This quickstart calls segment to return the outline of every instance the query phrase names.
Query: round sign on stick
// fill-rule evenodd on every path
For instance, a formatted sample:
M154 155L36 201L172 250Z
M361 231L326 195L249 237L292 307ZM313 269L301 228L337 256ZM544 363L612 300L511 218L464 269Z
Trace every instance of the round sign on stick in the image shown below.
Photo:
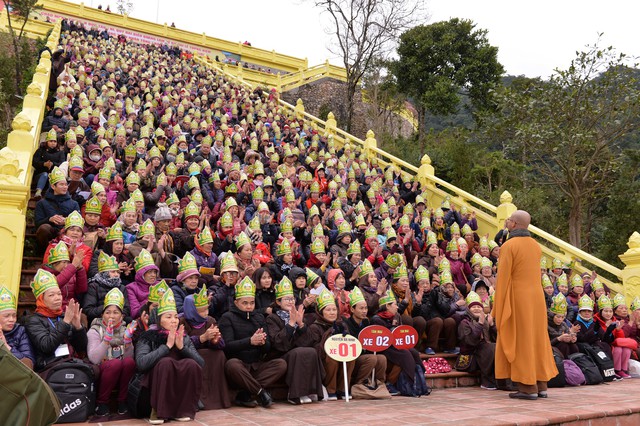
M343 336L339 334L329 337L326 341L324 347L326 354L333 359L339 362L347 362L355 360L362 352L362 345L358 339L350 335Z
M406 325L401 326L397 327L393 330L393 346L397 349L409 349L414 348L418 341L418 333L413 327Z
M391 331L387 328L380 325L371 325L364 328L359 334L358 338L362 345L363 349L373 352L380 352L385 350L393 344L393 336Z

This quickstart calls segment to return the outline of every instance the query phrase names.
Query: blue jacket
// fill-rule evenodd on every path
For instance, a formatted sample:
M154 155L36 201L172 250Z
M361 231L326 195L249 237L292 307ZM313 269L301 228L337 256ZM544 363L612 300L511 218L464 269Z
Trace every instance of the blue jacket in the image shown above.
M15 324L12 330L4 333L7 343L11 348L11 352L17 359L29 358L35 366L35 358L31 344L25 328L19 324Z
M54 112L44 118L42 126L42 132L47 132L52 129L54 125L58 126L61 130L65 129L68 123L68 120L62 117L56 117L54 114L55 110L54 108Z
M36 227L38 227L49 222L49 220L52 216L59 215L66 217L75 210L80 212L80 208L77 202L72 199L69 194L59 195L54 195L52 191L48 191L43 199L42 199L36 204L35 215L35 221Z

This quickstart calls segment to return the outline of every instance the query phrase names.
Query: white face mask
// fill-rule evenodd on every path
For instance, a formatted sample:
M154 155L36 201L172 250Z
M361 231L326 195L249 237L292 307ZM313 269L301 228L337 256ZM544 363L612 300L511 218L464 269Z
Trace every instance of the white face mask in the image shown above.
M91 160L94 161L99 161L101 159L101 155L99 154L91 154L90 157Z

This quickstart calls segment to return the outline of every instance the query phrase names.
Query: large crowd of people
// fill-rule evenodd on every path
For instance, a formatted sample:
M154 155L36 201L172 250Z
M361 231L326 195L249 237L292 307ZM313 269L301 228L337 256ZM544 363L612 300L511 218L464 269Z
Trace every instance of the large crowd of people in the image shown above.
M414 326L420 339L414 349L391 348L375 354L366 352L347 364L348 385L381 383L392 396L424 366L418 353L474 355L469 370L479 370L483 389L510 389L511 383L494 380L495 325L491 313L501 244L509 237L506 229L494 238L478 234L474 210L445 201L439 206L428 205L425 189L393 167L382 167L354 145L337 146L331 134L278 105L278 92L241 87L186 57L152 45L142 45L101 35L69 22L59 41L70 62L57 74L43 128L42 144L33 157L36 192L36 238L44 260L32 283L37 309L22 325L16 323L16 297L6 289L0 289L0 336L17 358L43 376L59 361L75 356L92 365L97 377L97 416L108 415L110 398L116 398L120 414L131 408L130 386L149 393L150 422L193 419L198 410L273 404L271 388L286 387L288 401L296 405L347 398L341 364L325 354L324 343L332 334L357 334L370 323L392 329L402 324ZM564 358L579 350L577 342L595 343L613 357L617 376L627 378L629 360L636 357L640 330L640 299L628 308L621 294L611 298L595 274L575 274L556 258L551 265L541 262L541 288L549 308L548 327L552 348Z

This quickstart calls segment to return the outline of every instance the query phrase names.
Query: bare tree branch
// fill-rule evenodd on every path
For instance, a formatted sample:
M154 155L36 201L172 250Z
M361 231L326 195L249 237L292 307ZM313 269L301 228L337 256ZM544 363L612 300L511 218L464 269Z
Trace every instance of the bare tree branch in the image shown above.
M350 131L353 117L354 97L358 89L360 81L375 58L386 58L393 49L400 33L426 18L423 1L418 0L312 0L315 6L327 12L331 22L331 28L327 31L334 36L333 45L329 47L331 52L341 57L347 74L347 89L345 95L345 103L347 107L346 128Z

